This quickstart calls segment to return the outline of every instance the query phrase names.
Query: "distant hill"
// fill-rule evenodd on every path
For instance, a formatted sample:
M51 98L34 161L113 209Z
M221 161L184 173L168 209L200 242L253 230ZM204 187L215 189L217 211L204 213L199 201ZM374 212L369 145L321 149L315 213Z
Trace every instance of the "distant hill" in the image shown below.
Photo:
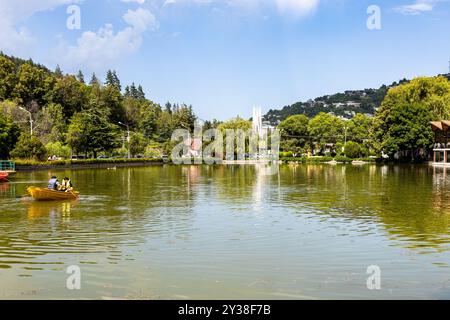
M319 97L313 100L309 100L305 102L298 102L284 107L280 110L270 110L264 117L264 121L268 122L272 125L277 125L290 116L300 114L304 114L309 117L313 117L321 112L330 113L343 118L351 119L357 113L361 113L370 115L374 115L377 108L379 108L389 89L398 85L409 82L406 78L390 85L383 85L377 89L351 90L336 94ZM444 76L450 80L450 74L445 74Z

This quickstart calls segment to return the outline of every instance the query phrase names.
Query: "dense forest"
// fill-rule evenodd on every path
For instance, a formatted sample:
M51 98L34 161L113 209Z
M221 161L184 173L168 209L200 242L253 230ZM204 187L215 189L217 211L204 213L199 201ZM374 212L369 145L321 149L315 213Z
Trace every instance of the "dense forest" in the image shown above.
M116 71L108 71L104 84L94 73L87 82L81 70L77 75L64 75L59 67L52 71L45 67L30 60L23 60L0 53L0 158L31 158L44 159L47 155L52 154L67 158L72 154L79 154L89 157L96 157L102 154L110 156L125 156L129 148L133 156L140 155L150 157L158 156L170 150L170 140L173 130L177 128L193 129L196 117L191 106L168 103L163 107L146 98L142 86L133 83L123 88ZM130 140L126 139L128 129L131 131ZM29 132L32 119L33 135Z

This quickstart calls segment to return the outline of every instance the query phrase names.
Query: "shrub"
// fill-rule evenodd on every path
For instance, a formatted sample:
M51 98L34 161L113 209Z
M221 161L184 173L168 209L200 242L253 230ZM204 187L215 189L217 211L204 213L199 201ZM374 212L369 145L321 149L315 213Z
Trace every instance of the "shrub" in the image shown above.
M294 155L292 151L288 151L290 152L280 152L280 158L289 158L294 157Z
M47 152L44 146L40 140L36 136L32 136L29 134L22 134L19 139L14 149L11 153L12 157L22 159L26 159L45 160Z
M71 157L71 150L69 146L64 145L60 142L50 142L46 144L45 148L47 152L47 155L50 156L56 155L57 157L61 157L67 159Z
M329 162L333 160L333 157L309 157L311 158L303 157L283 157L279 160L286 162L291 162L310 163L324 163Z
M335 161L343 163L350 163L354 160L353 159L340 155L342 156L336 156L334 159Z
M147 146L146 150L145 148L145 154L144 152L145 157L150 158L161 158L163 154L161 150L152 146Z
M345 155L350 158L355 159L353 158L358 158L361 154L361 147L358 143L351 141L347 143L345 147Z
M139 163L143 162L150 163L155 163L163 161L159 158L153 158L131 159L124 158L122 159L98 159L76 160L68 160L46 161L41 161L30 159L23 159L15 160L16 166L54 166L77 165L100 164L106 163L108 164L131 163Z

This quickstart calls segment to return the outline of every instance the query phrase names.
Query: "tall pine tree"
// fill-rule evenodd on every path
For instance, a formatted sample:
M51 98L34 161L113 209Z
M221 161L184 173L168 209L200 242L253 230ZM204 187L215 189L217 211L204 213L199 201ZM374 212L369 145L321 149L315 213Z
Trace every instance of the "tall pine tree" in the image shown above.
M84 74L83 74L81 70L79 70L77 76L78 81L79 81L84 84L85 84Z
M99 85L100 83L95 73L93 73L90 81L90 85Z
M62 70L61 69L59 65L57 65L55 69L55 76L58 78L62 78L63 76Z

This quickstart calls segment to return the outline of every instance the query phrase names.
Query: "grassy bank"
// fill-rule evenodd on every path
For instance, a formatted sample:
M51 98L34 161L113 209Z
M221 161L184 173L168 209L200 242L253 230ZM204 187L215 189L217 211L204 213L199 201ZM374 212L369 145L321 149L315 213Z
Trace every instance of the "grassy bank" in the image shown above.
M67 169L100 168L123 167L133 167L165 164L163 160L159 158L127 159L124 159L98 159L76 160L37 161L35 160L14 160L17 171L28 171L54 169ZM361 161L371 163L375 163L377 159L367 158L363 158L353 159L339 156L337 157L325 157L283 157L279 159L286 164L292 162L310 164L328 163L332 161L345 164L346 163L351 163L354 161Z
M326 163L330 162L335 161L339 163L351 163L355 161L360 161L364 162L375 163L377 159L369 158L356 158L354 159L341 156L331 157L324 156L322 157L284 157L280 158L280 160L286 163L290 162L303 163Z

